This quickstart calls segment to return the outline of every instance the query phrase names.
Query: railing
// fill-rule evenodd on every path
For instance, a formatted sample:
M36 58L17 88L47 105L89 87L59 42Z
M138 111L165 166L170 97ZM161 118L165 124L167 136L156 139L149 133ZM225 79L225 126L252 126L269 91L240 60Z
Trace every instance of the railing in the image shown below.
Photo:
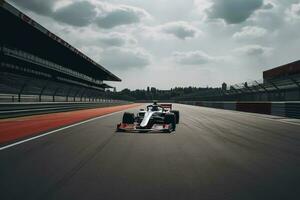
M176 103L198 106L213 108L221 109L238 111L254 113L271 115L290 118L295 118L300 119L300 103L299 101L291 102L238 102L234 101L230 102L214 101L179 101Z
M300 75L293 75L280 79L268 80L264 80L251 81L243 83L237 84L232 85L225 89L217 88L212 88L180 97L174 98L174 100L180 100L184 101L186 100L191 101L195 100L206 101L237 101L241 100L246 101L269 101L273 100L277 101L296 100L300 101ZM288 97L292 95L294 97Z
M0 99L0 101L14 102L31 101L35 102L38 101L43 101L47 98L49 99L46 101L70 101L71 97L73 99L71 101L95 101L99 99L105 99L105 94L103 88L92 86L82 83L71 80L64 79L59 81L57 81L50 79L30 78L25 76L19 75L14 74L9 72L0 72L0 94L8 94L6 95L1 95L6 98ZM49 98L51 96L51 100Z
M276 90L278 91L288 89L296 88L300 89L300 75L296 75L292 76L288 76L284 78L279 79L267 80L259 80L242 83L233 85L229 88L245 92L251 92L249 93L255 92L266 91L272 91Z
M111 102L118 101L120 100L116 100L108 98L104 96L84 96L80 95L80 94L75 97L71 95L67 100L66 96L56 95L55 96L45 95L39 96L41 95L26 95L24 94L20 96L20 100L18 94L0 94L0 103L15 102L36 102L34 103L43 102L91 102ZM54 99L55 101L52 100Z

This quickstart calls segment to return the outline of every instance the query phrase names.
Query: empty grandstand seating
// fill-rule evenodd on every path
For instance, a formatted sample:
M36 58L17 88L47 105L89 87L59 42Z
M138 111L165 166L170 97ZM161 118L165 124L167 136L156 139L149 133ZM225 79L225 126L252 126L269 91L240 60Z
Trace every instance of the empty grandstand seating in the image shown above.
M0 22L7 25L0 32L0 101L79 101L84 100L93 101L105 98L104 92L106 88L112 88L102 81L120 81L122 80L66 42L37 23L5 1L1 1L0 8Z
M0 90L2 94L0 97L0 101L13 101L13 99L17 102L19 93L21 99L23 94L23 100L27 99L31 99L37 101L39 100L39 96L45 96L48 101L50 100L49 97L51 97L51 101L53 101L53 95L54 97L54 101L57 100L63 101L70 100L74 100L74 97L77 97L77 100L84 98L88 98L88 99L93 97L104 98L103 93L95 88L81 86L73 84L68 84L61 82L57 81L34 78L29 78L25 76L15 74L7 72L0 72Z

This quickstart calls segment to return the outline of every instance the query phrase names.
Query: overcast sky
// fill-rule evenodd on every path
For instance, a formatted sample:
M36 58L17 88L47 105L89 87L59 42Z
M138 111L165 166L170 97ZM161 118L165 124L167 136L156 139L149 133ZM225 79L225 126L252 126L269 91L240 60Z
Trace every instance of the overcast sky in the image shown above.
M124 80L120 83L108 83L115 86L119 90L124 88L139 89L153 86L161 89L167 89L177 86L220 86L222 82L233 84L262 78L262 71L280 65L300 59L300 0L25 0L8 0L14 5L51 31L55 33Z

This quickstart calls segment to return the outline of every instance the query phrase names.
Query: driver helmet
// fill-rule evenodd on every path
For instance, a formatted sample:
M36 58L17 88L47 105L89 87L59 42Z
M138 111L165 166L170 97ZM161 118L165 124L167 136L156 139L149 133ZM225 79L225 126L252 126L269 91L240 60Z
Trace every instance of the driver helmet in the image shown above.
M158 111L159 110L157 105L155 105L152 107L152 111Z

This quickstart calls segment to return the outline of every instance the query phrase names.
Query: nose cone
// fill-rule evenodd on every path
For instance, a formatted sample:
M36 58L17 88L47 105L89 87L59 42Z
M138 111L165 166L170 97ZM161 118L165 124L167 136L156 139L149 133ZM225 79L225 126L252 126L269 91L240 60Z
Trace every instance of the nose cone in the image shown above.
M142 121L140 125L142 127L146 127L150 119L154 112L149 111L151 112L146 112Z

